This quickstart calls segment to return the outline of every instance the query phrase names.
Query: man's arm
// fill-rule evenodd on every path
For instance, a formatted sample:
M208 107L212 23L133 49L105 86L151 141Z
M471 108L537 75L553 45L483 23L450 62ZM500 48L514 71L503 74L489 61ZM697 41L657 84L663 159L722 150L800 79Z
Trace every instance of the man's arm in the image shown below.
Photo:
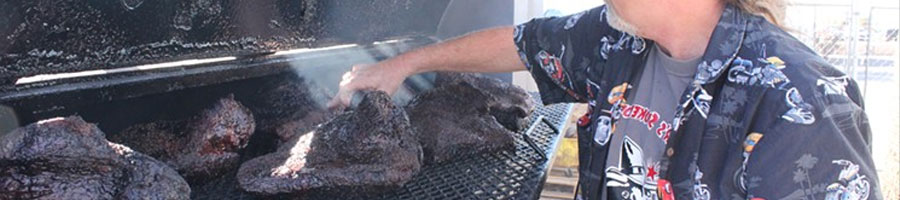
M461 37L408 52L393 58L375 64L354 66L351 71L345 74L340 85L340 90L329 104L329 108L342 107L349 104L352 94L356 91L364 89L377 89L393 94L406 77L419 73L436 71L475 72L485 73L498 72L508 72L525 70L525 66L518 56L516 47L512 39L514 28L510 26L489 29L469 34Z
M343 77L338 94L328 105L333 108L349 105L350 98L355 91L363 89L375 89L393 93L406 77L418 73L436 71L471 72L509 72L529 69L536 82L544 104L567 102L584 101L580 97L586 93L585 87L589 69L600 59L594 52L603 35L612 33L613 29L604 21L591 19L603 19L606 7L597 7L584 12L562 17L537 18L514 27L510 26L490 29L474 33L452 40L429 46L371 65L357 65ZM602 70L594 70L593 75L598 76Z

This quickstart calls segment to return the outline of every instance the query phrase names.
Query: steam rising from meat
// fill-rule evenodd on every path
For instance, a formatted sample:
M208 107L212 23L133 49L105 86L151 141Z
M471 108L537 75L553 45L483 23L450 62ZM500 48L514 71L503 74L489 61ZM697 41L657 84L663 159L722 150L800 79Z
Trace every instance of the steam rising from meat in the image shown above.
M252 111L257 122L257 129L267 133L276 133L280 143L286 142L290 139L298 132L308 132L317 125L322 123L333 117L332 113L326 109L323 103L331 98L325 91L307 79L303 78L297 78L296 75L288 73L269 78L256 87L260 89L251 95L252 96L245 101L248 108ZM298 131L294 129L304 129Z

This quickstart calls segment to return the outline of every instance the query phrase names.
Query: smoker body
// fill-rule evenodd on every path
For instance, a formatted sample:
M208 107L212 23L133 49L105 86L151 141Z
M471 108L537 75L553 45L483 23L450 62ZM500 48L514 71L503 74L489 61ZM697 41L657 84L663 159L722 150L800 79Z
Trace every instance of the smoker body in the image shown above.
M272 0L247 1L235 0L113 0L36 0L0 2L0 133L47 118L76 115L98 125L105 133L114 134L134 124L191 117L219 98L231 94L239 101L250 101L274 79L300 79L316 90L334 94L343 73L355 64L376 62L404 52L483 28L512 24L513 1L443 0L374 0L368 1ZM378 198L392 199L449 198L535 198L539 194L549 156L555 149L559 131L570 109L567 104L538 108L529 129L520 131L516 152L483 155L425 169L403 189ZM430 85L428 74L409 78L394 98L402 103ZM275 148L251 141L248 154L271 152ZM222 191L220 197L256 199L238 191ZM328 99L327 94L309 103L324 104ZM499 78L510 82L511 74L495 74ZM195 198L215 198L201 195Z

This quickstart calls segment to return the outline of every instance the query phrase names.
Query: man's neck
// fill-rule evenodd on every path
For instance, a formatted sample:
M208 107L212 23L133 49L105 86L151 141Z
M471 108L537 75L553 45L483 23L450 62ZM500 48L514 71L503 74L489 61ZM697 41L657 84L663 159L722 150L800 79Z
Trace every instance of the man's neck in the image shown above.
M663 51L673 58L680 60L688 60L697 58L703 55L724 8L724 5L718 1L711 1L716 2L703 5L696 5L684 6L672 9L673 12L667 22L656 27L652 30L648 30L648 38L657 42Z

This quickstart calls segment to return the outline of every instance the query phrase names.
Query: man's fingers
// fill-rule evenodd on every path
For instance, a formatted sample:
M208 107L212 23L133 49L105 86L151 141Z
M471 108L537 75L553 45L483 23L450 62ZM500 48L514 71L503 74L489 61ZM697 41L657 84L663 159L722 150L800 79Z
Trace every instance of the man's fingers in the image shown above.
M340 109L346 107L349 103L348 96L346 91L351 90L350 85L353 76L352 72L346 72L342 77L342 79L339 85L340 88L338 92L332 99L328 104L328 108L333 110Z
M330 110L340 110L346 107L341 102L340 104L340 100L336 99L333 99L333 100L329 102L327 108Z
M343 93L345 92L339 92L328 104L328 108L332 110L342 109L342 108L346 107L349 102L348 101Z
M338 103L338 101L337 97L332 99L327 103L327 108L331 110L334 110L341 106L340 105L340 103Z
M340 84L342 87L347 84L349 84L350 80L351 82L353 78L353 76L352 72L346 72L342 77Z
M349 80L345 80L340 84L340 88L339 90L328 104L329 109L338 109L346 107L349 103L349 100L350 96L349 96L355 88L352 88L349 84Z
M367 76L362 76L358 78L365 80L358 80L356 76L360 73L366 73L359 71L364 69L367 66L361 65L352 66L352 69L344 74L343 74L341 82L339 84L340 88L338 92L331 101L328 102L328 108L333 110L345 108L351 104L353 94L358 90L367 88L376 89L380 89L375 85L371 85L379 83L368 83L365 81L372 81L368 78L364 78Z

